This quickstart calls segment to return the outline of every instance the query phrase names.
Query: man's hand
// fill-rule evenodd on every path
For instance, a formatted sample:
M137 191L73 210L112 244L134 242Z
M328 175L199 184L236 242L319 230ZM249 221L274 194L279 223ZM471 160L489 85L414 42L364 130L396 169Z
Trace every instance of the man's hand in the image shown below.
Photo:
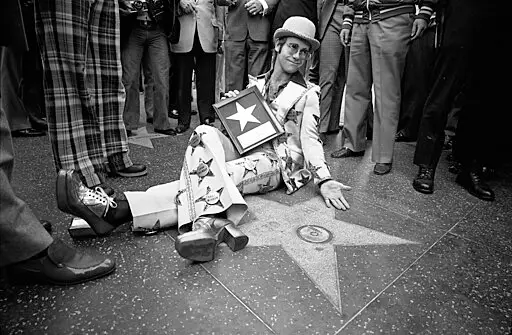
M419 37L421 37L426 28L427 28L428 24L426 20L419 18L418 18L414 20L411 35L411 40L413 40Z
M180 0L180 1L179 5L183 13L184 14L188 14L192 13L195 9L193 4L191 0Z
M132 6L130 1L124 0L120 0L119 3L119 11L121 16L128 16L137 12Z
M229 91L224 93L223 97L221 97L221 101L222 100L229 98L236 97L240 92L237 90L233 90L235 91Z
M349 29L342 29L340 35L340 39L342 44L346 47L350 44L350 36L351 30Z
M246 10L252 15L262 14L261 13L263 12L263 6L259 0L248 0L245 5Z
M348 203L343 196L342 191L347 190L351 190L351 187L345 185L337 181L333 180L329 180L321 184L320 192L325 202L327 207L330 208L333 206L338 209L345 210L349 209L350 207Z

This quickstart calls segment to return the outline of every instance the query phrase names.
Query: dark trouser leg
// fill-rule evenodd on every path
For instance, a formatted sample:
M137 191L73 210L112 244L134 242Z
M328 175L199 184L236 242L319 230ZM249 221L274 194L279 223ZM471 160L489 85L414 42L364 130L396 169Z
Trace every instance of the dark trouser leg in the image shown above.
M191 117L191 100L190 100L192 89L192 73L194 65L194 55L192 51L187 53L175 53L174 57L176 61L176 66L175 70L177 89L177 100L179 115L178 120L178 124L186 127L186 128L190 127Z
M198 48L194 47L195 49L196 67L195 65L197 79L196 83L197 95L197 101L200 123L203 124L207 118L212 122L215 118L215 114L212 106L215 102L215 85L216 63L216 53L206 53Z
M434 45L435 33L434 29L428 28L422 37L413 41L407 55L405 68L402 83L402 95L400 115L398 127L408 138L416 139L425 101L427 98L431 81L435 52Z
M454 98L460 91L464 82L467 69L467 50L461 48L456 46L449 46L441 48L435 62L433 73L435 74L435 78L426 102L424 108L419 130L414 159L414 164L435 169L439 160L444 142L444 129L446 124L447 116Z
M0 219L0 266L6 265L25 260L37 254L47 248L53 241L52 237L48 234L35 216L25 202L24 202L15 195L10 184L14 161L14 155L9 126L7 122L4 110L0 106Z

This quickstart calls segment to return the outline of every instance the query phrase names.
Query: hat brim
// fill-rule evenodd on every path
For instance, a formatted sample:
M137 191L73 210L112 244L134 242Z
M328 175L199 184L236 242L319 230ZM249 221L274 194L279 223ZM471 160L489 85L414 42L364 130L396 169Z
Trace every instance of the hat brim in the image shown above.
M279 38L290 37L295 37L299 39L305 40L306 42L310 44L312 50L310 51L312 52L316 51L320 46L320 42L317 40L304 35L300 34L297 33L284 28L280 28L275 31L274 36L274 40Z

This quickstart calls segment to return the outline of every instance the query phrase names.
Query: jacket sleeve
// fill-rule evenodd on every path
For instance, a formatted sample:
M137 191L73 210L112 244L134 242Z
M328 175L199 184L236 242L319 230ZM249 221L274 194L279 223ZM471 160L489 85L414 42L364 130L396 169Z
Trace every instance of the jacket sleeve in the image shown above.
M344 8L343 21L342 25L342 29L352 29L353 22L355 14L355 1L353 0L347 0Z
M424 21L429 22L432 15L436 6L438 1L436 0L424 0L419 2L419 11L417 15L416 14L416 18L420 18L426 20Z
M315 184L328 179L331 179L331 175L325 160L324 152L322 143L319 138L318 131L318 120L320 116L319 101L319 87L315 85L315 87L309 90L305 96L305 104L300 131L300 139L305 161L305 165L313 174Z
M215 4L218 6L230 6L232 2L230 1L232 0L215 0Z

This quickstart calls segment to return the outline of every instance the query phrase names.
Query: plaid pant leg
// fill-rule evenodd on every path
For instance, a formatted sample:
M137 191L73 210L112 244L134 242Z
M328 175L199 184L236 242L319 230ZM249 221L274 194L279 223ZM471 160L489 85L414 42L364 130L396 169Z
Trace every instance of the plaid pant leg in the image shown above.
M108 159L111 168L115 170L122 170L133 165L129 157L129 149L127 136L123 119L125 92L122 82L122 72L120 42L120 22L118 1L104 0L96 0L91 6L89 21L87 57L87 86L91 100L97 112L103 146L104 154Z
M75 169L81 174L88 186L93 186L102 182L104 178L104 155L97 107L94 103L86 84L88 37L90 10L90 1L84 0L37 0L36 5L36 31L43 62L45 100L50 140L52 146L56 169Z

